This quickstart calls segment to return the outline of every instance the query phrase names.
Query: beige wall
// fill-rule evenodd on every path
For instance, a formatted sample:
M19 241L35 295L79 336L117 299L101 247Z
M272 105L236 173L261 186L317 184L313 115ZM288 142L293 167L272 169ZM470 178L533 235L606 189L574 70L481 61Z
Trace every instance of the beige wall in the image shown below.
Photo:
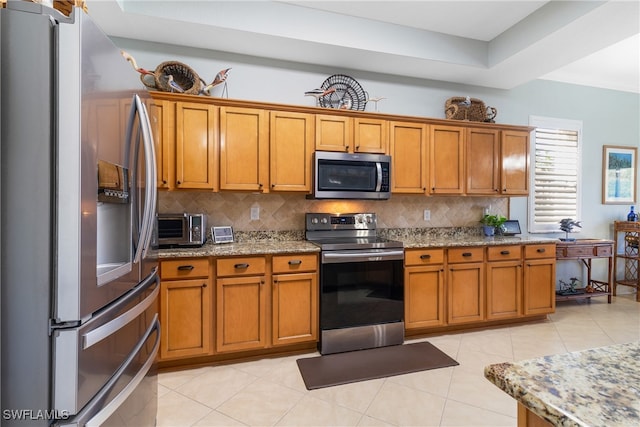
M508 216L509 206L509 198L448 196L429 197L417 195L394 195L388 201L374 201L352 200L345 201L309 200L302 194L213 193L190 191L163 192L159 193L159 212L176 212L207 213L209 226L232 225L236 231L271 231L304 230L304 214L308 212L374 212L378 214L378 228L465 227L480 226L479 222L485 207L491 207L491 213L497 213ZM251 207L259 207L260 220L251 220ZM423 221L424 209L430 210L431 221Z

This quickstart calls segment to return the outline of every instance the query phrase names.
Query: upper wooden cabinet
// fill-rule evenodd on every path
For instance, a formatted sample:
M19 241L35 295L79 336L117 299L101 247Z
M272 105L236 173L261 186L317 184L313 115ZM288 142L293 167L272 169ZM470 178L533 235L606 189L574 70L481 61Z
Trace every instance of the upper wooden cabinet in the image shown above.
M217 128L217 107L193 103L180 103L175 104L175 116L176 120L175 131L176 138L175 143L175 188L204 189L214 190L217 182L217 146L215 129Z
M168 189L198 189L264 192L310 192L312 184L312 154L314 150L343 152L388 154L392 156L392 192L402 194L523 196L529 193L529 149L530 127L404 116L345 110L337 110L215 98L152 91L151 115L157 149L158 187ZM121 108L114 103L95 107L97 111L107 111L111 123L122 122L118 114Z
M528 195L529 191L529 143L530 133L522 131L502 130L501 133L501 193L508 196L521 195Z
M220 147L220 190L235 190L268 191L269 169L269 130L266 111L261 109L230 107L220 107L220 125L219 129Z
M486 129L468 128L466 138L466 193L477 195L495 195L500 193L500 131L491 129Z
M390 143L390 153L392 160L391 175L392 193L419 194L427 193L428 183L428 125L419 123L392 121L389 125Z
M354 152L357 153L361 152L365 153L388 154L388 121L379 119L367 118L355 118L353 122L354 134Z
M316 120L315 149L321 151L334 151L356 153L371 153L384 154L388 153L388 139L389 137L387 120L371 118L353 118L344 116L316 114Z
M218 147L216 130L218 125L217 118L217 107L198 103L161 101L155 100L150 107L150 116L156 152L156 160L158 171L158 188L169 189L200 189L217 190L218 178Z
M430 130L429 169L431 194L463 194L465 191L464 179L465 155L464 150L465 132L465 128L456 126L451 126L431 125Z
M315 149L321 151L337 151L348 152L353 150L353 145L352 118L348 117L333 115L328 115L316 114L315 117Z
M270 150L269 187L271 191L295 191L310 192L312 185L312 158L314 147L314 116L310 114L290 112L272 111L270 115Z

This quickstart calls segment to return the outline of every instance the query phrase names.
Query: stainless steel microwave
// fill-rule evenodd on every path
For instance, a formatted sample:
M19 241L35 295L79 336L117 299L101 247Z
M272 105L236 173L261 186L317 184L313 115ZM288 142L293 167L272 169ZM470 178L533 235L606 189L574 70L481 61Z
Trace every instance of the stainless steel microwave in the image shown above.
M159 213L157 217L157 229L158 245L160 248L183 247L201 247L206 241L206 234L207 230L206 223L206 215L202 214L182 213Z
M390 198L391 178L391 157L387 155L332 152L315 151L313 158L314 173L313 192L310 198L323 199L368 199L381 200Z

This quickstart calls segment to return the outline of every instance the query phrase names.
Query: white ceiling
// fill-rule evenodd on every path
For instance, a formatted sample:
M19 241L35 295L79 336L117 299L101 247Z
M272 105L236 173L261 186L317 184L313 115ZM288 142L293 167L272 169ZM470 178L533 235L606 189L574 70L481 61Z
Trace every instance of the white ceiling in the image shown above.
M87 0L89 13L109 35L325 66L460 83L504 89L510 89L534 79L545 79L631 92L640 93L640 4L639 0L589 1L331 1L217 1Z

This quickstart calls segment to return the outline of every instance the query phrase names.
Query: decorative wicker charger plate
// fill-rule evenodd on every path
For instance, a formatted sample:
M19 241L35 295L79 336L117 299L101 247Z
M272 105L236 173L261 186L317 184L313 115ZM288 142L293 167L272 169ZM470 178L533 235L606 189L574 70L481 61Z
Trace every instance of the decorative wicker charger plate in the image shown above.
M320 87L324 90L334 89L334 91L326 95L319 97L318 101L320 106L327 108L346 109L364 111L367 103L367 94L356 80L348 76L340 74L335 74L326 79Z

